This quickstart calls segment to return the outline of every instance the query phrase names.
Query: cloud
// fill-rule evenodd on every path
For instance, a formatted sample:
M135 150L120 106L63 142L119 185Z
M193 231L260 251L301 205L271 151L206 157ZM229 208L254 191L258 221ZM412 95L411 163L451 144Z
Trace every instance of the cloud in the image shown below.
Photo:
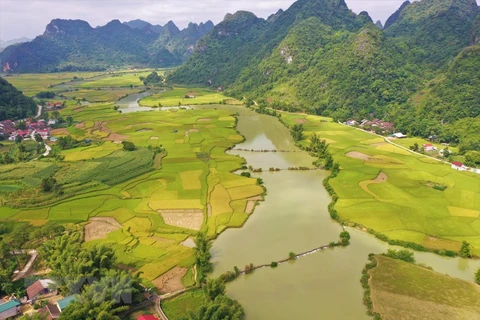
M123 22L135 19L142 19L155 24L164 24L170 20L174 21L180 28L185 27L190 22L203 22L211 19L214 23L220 22L227 13L233 13L238 10L245 10L250 11L261 17L267 17L281 8L286 10L295 0L0 0L0 39L7 40L24 36L32 38L43 33L46 25L54 18L87 20L93 27L103 25L114 19L118 19ZM374 20L385 21L401 4L405 0L346 0L347 5L355 12L367 11Z

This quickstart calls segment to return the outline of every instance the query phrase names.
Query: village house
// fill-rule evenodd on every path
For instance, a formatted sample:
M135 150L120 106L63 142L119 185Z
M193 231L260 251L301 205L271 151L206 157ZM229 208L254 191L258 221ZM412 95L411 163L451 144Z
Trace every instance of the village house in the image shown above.
M32 303L34 303L37 298L37 297L47 294L51 292L51 286L55 284L53 280L47 279L41 279L43 280L38 280L26 289L27 293L28 300Z
M392 134L392 138L393 137L398 139L407 138L407 136L400 132Z
M0 319L7 319L12 317L16 317L17 315L21 314L20 306L20 302L16 299L12 299L12 300L2 303L0 303Z
M394 124L389 122L378 119L371 120L373 121L364 120L361 122L361 126L366 128L366 129L370 128L373 129L378 128L382 130L384 132L389 132L391 133L395 131L395 129Z
M57 319L59 318L61 313L57 306L58 305L48 304L40 310L39 313L43 315L48 320L52 320Z
M425 150L423 151L430 152L437 150L438 149L431 144L423 144L422 147Z
M353 126L358 124L358 122L354 120L347 120L346 124L349 126Z
M42 129L36 130L36 134L37 133L43 138L41 139L48 140L50 137L50 129L46 128Z
M46 105L46 110L48 110L48 111L61 109L63 106L61 102L48 102L47 107Z
M60 313L72 302L76 300L76 297L73 295L69 296L68 296L58 301L57 302L56 306L60 312Z
M465 171L468 170L468 166L467 168L463 163L459 162L455 162L455 161L451 163L451 168L455 170L461 171Z

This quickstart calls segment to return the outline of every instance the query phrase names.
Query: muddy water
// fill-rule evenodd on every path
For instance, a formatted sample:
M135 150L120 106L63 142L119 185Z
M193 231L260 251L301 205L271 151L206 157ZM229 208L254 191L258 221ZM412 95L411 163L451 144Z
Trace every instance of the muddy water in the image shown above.
M365 233L355 229L349 229L352 237L350 247L329 249L303 257L294 262L281 265L275 269L267 268L257 270L251 275L241 276L227 287L228 294L243 305L249 320L268 319L369 319L362 303L363 292L359 282L362 269L366 262L368 254L385 252L388 245ZM248 263L261 264L286 258L290 251L300 253L337 240L342 228L330 219L326 208L330 200L321 183L326 173L321 171L281 171L272 173L266 172L256 175L263 179L268 191L265 202L260 204L243 228L227 230L214 242L212 249L214 268L213 277L236 267L242 268ZM243 156L251 166L258 168L310 166L313 159L306 153L296 149L288 131L276 118L258 114L236 107L226 107L239 114L238 130L246 137L246 141L235 148L245 149L273 149L297 152L258 153L233 150L231 153ZM461 259L449 259L426 253L414 253L417 261L431 265L436 271L467 280L472 281L474 272L480 263Z
M130 95L117 101L115 104L119 106L119 110L123 113L137 112L142 111L153 111L157 109L155 109L148 107L141 107L138 103L139 100L146 97L151 95L155 93L151 91L146 91L144 92Z

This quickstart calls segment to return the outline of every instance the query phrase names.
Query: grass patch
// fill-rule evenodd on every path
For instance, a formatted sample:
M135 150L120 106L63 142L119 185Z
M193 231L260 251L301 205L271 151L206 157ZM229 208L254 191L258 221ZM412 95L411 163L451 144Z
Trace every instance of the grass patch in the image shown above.
M470 242L474 253L480 254L480 231L475 226L480 222L477 213L480 209L480 185L476 174L452 170L449 165L434 161L426 161L427 157L403 152L400 148L393 146L379 148L377 138L368 133L335 123L330 119L314 116L308 116L308 122L304 123L305 139L299 142L303 146L309 146L308 136L314 132L322 139L334 138L330 142L329 149L335 161L340 163L341 171L337 176L329 181L339 198L334 208L342 222L353 225L357 224L365 227L384 240L398 240L414 243L432 250L443 249L449 250L458 245L464 240ZM282 121L288 125L293 125L307 116L287 113L282 113ZM381 181L373 182L381 171L387 178ZM437 241L423 241L427 237L431 237ZM394 140L404 143L405 139Z
M150 96L142 99L139 102L140 105L145 106L152 107L160 105L163 106L194 105L209 104L216 104L225 101L231 104L239 104L239 101L226 96L219 92L216 92L201 88L184 88L176 87L172 90ZM226 121L232 121L233 118L222 118ZM187 98L188 96L192 98Z
M191 312L194 313L204 304L206 300L206 296L202 290L192 290L180 296L173 299L162 302L162 308L169 319L175 320L182 319Z
M392 259L384 256L375 256L378 266L368 272L371 276L370 283L371 297L374 311L380 313L384 319L396 319L400 314L403 318L414 319L475 319L480 317L480 306L478 302L480 298L480 288L476 284L446 276L416 265L399 260Z

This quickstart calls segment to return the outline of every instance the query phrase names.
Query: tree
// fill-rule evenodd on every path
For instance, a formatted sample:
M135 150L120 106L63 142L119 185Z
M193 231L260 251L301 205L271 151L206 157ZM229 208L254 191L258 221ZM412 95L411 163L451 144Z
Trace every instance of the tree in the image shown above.
M415 262L414 253L404 249L400 250L398 250L388 249L387 253L383 254L386 256L395 259L402 260L406 262L413 263Z
M15 143L17 144L21 143L22 139L22 136L19 134L18 133L15 137Z
M207 239L206 233L199 232L194 240L195 244L195 253L197 269L199 283L202 283L205 278L205 273L211 271L211 265L210 260L211 256L210 251L211 245L211 241Z
M41 187L44 192L48 192L53 190L55 187L57 182L55 178L51 176L50 177L42 179L41 183Z
M348 231L342 231L340 235L340 244L343 246L347 246L350 242L349 243L350 237L350 235Z
M303 124L296 124L292 127L291 132L291 134L294 140L298 142L298 141L302 140L303 136L303 130L304 132Z
M18 130L25 130L26 128L26 122L22 120L21 121L17 121L15 124L15 128Z
M220 295L224 295L225 293L226 288L225 283L219 278L215 278L217 279L208 279L206 283L203 288L203 289L208 300L213 301L211 300L215 300L216 297Z
M148 77L144 79L143 82L145 86L150 85L155 85L160 84L163 82L163 78L161 76L160 77L156 71L153 71L152 73L147 76Z
M51 117L54 119L58 119L60 118L60 114L59 111L54 111L51 113Z
M70 126L73 124L73 118L71 116L67 116L66 119L66 121L69 127Z
M123 150L128 151L132 151L136 150L136 147L134 143L128 141L124 141L122 142L123 148Z
M39 142L43 142L43 139L41 135L37 133L35 133L34 137L36 142L41 143Z
M289 259L291 260L295 260L296 258L296 254L293 252L289 252Z
M462 245L460 252L460 256L463 258L470 258L472 257L471 252L470 243L464 241L463 240Z
M480 267L479 267L476 272L475 275L475 282L480 285Z

